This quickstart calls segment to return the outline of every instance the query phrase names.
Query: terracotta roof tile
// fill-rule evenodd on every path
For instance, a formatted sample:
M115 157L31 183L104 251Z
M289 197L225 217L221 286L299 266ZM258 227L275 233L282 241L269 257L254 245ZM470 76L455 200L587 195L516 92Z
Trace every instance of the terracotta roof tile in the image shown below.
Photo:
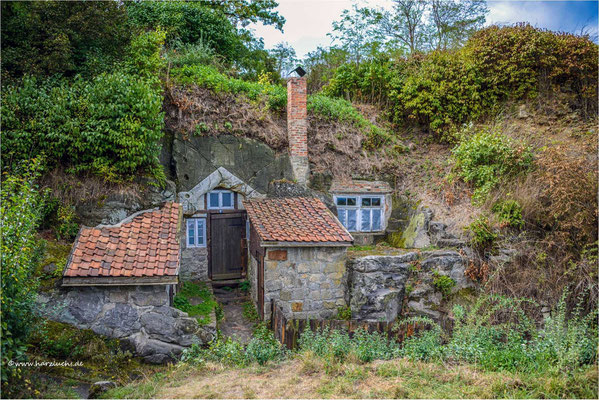
M149 276L173 276L177 274L180 258L180 246L177 237L177 230L180 205L176 203L167 203L160 209L141 213L130 220L113 226L101 226L94 228L83 227L80 232L64 275L68 277L91 277L96 276L107 277L130 276L140 277Z
M249 217L258 234L263 241L296 242L332 242L343 243L352 242L353 238L332 213L327 208L321 200L314 198L297 197L299 198L277 198L248 200L243 202Z
M342 181L338 180L332 183L330 190L331 193L391 193L392 189L388 183L381 181L350 180L346 180Z

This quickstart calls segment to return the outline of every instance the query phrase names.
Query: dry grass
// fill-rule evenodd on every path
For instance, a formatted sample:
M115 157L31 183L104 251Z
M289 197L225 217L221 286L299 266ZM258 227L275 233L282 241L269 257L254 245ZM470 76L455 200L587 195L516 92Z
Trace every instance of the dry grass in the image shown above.
M151 397L162 398L466 398L527 397L592 397L597 389L597 372L596 367L567 376L550 374L538 375L523 375L494 372L484 372L468 365L448 365L413 362L403 359L362 364L349 361L343 364L327 362L310 354L303 354L281 364L262 367L254 366L243 369L227 367L217 364L209 364L200 368L183 365L170 367L167 372L157 377L149 378L134 385L109 392L107 396L123 398Z

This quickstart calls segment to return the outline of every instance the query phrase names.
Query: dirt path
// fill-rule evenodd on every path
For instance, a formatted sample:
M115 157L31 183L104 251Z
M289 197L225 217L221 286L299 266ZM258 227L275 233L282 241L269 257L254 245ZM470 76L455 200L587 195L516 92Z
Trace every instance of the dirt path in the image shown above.
M224 337L228 337L235 338L242 343L247 344L252 337L253 329L253 323L243 316L243 303L250 301L249 297L241 293L237 290L228 291L216 289L214 293L217 300L222 306L224 313L224 317L219 323L219 328Z

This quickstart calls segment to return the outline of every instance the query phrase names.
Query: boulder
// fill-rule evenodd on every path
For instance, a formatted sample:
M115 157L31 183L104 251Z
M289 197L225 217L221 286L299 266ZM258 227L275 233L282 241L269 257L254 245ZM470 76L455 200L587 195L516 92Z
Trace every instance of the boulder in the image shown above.
M116 388L117 386L115 382L109 381L99 381L94 383L90 386L88 398L92 399L99 398L102 394L110 389Z
M403 248L423 248L431 245L431 240L428 233L429 229L429 224L433 217L433 213L431 209L427 207L419 207L416 212L411 217L408 225L402 233Z
M353 318L361 320L380 320L391 321L395 320L401 311L401 305L403 300L405 285L409 275L409 268L417 258L417 253L410 253L399 256L368 256L355 259L348 263L348 268L350 276L349 301Z

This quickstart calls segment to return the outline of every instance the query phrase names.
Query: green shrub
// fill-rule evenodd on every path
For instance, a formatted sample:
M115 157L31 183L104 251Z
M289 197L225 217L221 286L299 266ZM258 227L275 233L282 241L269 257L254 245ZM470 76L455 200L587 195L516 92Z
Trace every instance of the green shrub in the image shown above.
M338 307L337 318L337 319L344 320L351 320L352 318L351 306L344 306L342 307Z
M562 296L554 312L545 322L543 329L539 332L534 351L539 363L546 363L554 365L561 370L571 370L585 364L590 364L596 361L598 349L597 322L597 311L594 310L585 316L581 314L584 304L582 296L578 304L569 318L566 308L567 291Z
M282 360L285 356L285 351L281 345L274 336L273 332L269 330L263 323L255 331L252 338L246 347L245 352L246 358L248 362L256 362L260 365L264 365L269 361L277 361Z
M73 207L68 205L59 205L57 212L57 222L58 224L55 229L56 235L58 240L70 240L74 239L77 234L79 230L79 226L76 220L76 215L75 211Z
M472 233L471 244L473 247L479 250L487 250L492 248L498 236L493 230L489 223L489 219L485 216L481 216L476 219L468 226L468 230Z
M445 275L442 275L435 271L433 274L433 285L436 289L442 293L445 298L451 294L451 290L455 287L456 283L453 279Z
M266 326L262 324L255 331L249 343L245 346L237 340L219 337L210 343L209 348L203 348L195 344L188 348L183 350L180 361L200 365L207 361L219 362L227 365L246 366L252 363L257 363L264 366L268 361L278 361L283 360L286 356L286 351L276 339L272 331L268 330Z
M10 175L5 172L2 177L2 190L0 194L1 234L1 284L0 299L2 306L1 332L2 336L1 347L2 361L1 376L3 389L8 390L10 385L20 379L21 369L7 365L9 361L21 361L26 358L27 341L34 328L36 306L35 301L38 280L34 275L41 256L41 248L35 234L40 215L41 201L34 182L39 176L39 161L35 160L29 163L22 164L17 173Z
M244 303L243 304L243 308L242 313L243 317L250 321L254 323L258 323L260 320L259 314L256 308L256 307L252 301L248 301Z
M184 282L179 292L173 297L173 306L178 309L187 313L192 317L196 317L199 323L202 325L208 324L210 321L212 312L217 308L218 304L210 291L204 283L197 284L189 282ZM197 305L192 305L191 300L199 301Z
M243 280L239 285L239 289L244 293L248 293L249 292L251 288L251 284L249 280L245 279L247 280Z
M464 182L472 184L474 188L473 201L480 202L484 200L492 189L499 183L501 179L511 177L530 168L534 159L530 149L514 143L507 137L495 132L483 130L471 136L466 136L452 151L455 162L454 171L458 177L464 180Z
M519 203L515 200L506 200L504 201L498 201L493 205L491 210L496 214L498 219L502 226L508 226L520 228L524 228L524 221L522 215L522 208Z
M352 337L344 330L331 330L327 327L320 331L315 332L310 329L306 329L300 336L298 343L300 352L304 352L309 351L320 357L330 360L342 361L350 353L362 362L368 362L379 359L386 360L395 357L399 354L399 346L396 342L389 340L385 334L376 332L370 333L360 328L354 332Z
M413 317L402 321L398 327L408 324L412 324L425 325L431 328L423 331L417 335L411 336L404 340L399 354L412 360L437 361L442 360L445 356L445 348L442 344L441 337L442 332L439 325L427 317Z
M162 37L159 33L146 33L140 41L135 40L128 55L128 61L122 68L110 73L104 73L88 80L78 76L70 80L53 78L43 79L25 76L19 84L4 87L1 112L3 124L2 161L4 166L14 165L17 161L45 155L45 161L49 166L66 165L70 172L90 171L112 181L131 180L141 172L154 176L161 183L164 179L164 172L158 161L164 118L162 110L162 98L157 69L161 66L159 54Z

